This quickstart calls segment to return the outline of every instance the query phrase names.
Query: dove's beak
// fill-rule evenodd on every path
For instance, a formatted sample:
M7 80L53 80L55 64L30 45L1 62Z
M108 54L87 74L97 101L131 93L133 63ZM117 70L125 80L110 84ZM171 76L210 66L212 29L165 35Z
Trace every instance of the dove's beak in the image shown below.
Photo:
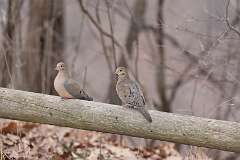
M57 70L58 70L56 66L54 69Z

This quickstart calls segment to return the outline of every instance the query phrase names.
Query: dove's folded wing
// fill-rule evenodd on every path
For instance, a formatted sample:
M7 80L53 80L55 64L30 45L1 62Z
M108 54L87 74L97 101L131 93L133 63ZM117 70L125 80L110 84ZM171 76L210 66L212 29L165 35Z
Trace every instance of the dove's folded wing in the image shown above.
M145 100L142 90L140 86L137 82L133 81L132 80L130 87L131 85L132 94L134 94L135 100L136 101L137 101L139 106L144 106L145 104Z
M77 82L71 79L69 79L64 82L64 86L67 91L70 94L75 98L87 100L90 100L91 102L92 98L87 95L80 86Z
M80 98L79 95L80 97L80 93L81 89L78 83L71 79L69 79L65 81L64 83L64 87L67 91L68 93L69 91L69 95L70 93L73 97L77 98Z

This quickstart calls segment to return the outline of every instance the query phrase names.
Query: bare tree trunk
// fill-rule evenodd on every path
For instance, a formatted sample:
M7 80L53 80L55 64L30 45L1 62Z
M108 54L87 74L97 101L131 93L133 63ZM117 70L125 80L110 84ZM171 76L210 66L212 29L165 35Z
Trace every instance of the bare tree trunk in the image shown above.
M29 20L27 28L27 32L25 36L24 50L21 58L23 64L22 69L22 80L19 84L27 84L22 86L22 88L28 90L38 92L48 93L52 93L53 89L53 78L54 68L57 62L62 59L62 55L64 44L64 40L63 7L63 0L54 0L50 1L46 0L30 0L29 3Z
M130 13L131 15L131 21L129 29L127 35L128 35L126 39L126 43L125 45L130 58L132 58L132 55L134 43L136 43L138 39L139 34L141 30L142 26L145 22L144 21L145 11L146 13L147 1L145 0L137 0L134 5L133 12L134 13ZM130 10L129 12L131 12Z
M157 83L159 95L161 102L162 109L160 108L158 109L167 112L171 112L170 104L167 98L166 83L166 79L165 74L166 76L165 69L165 60L166 62L164 47L164 24L163 26L164 20L163 14L164 4L164 0L159 0L158 3L158 7L157 22L158 26L157 29L157 33L158 35L156 39L158 47L160 62L156 77L157 77Z
M7 21L5 26L4 27L3 31L3 35L1 51L0 60L2 62L0 62L2 73L0 81L0 85L6 87L10 85L14 86L13 85L12 76L12 72L14 67L13 64L14 66L13 60L14 62L14 57L15 53L14 52L16 37L16 29L18 25L18 21L20 17L20 12L22 0L9 0L7 6L7 15L6 19Z

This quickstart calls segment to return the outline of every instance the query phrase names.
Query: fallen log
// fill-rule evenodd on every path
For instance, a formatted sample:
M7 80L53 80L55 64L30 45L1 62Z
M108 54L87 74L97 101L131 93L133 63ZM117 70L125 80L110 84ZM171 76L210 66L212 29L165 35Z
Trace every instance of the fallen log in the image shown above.
M4 88L0 88L0 117L10 119L61 126L87 130L104 132L131 136L172 142L191 145L211 148L234 152L240 152L240 123L234 122L210 119L184 115L155 111L151 110L149 111L154 122L149 123L143 118L141 114L134 110L127 109L123 107L109 104L72 99L68 100L63 100L57 96L46 95L38 93L29 92L9 89Z

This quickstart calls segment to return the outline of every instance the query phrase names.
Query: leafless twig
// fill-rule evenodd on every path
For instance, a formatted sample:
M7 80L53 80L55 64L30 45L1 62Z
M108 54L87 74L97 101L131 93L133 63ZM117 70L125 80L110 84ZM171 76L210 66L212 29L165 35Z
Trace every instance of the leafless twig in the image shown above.
M110 29L111 34L112 48L113 57L114 67L114 71L117 67L117 65L116 52L114 40L114 32L112 20L110 10L110 2L107 0L105 0L105 2L107 9L107 13Z
M229 8L230 0L226 0L225 13L225 21L226 23L228 28L233 31L240 37L240 32L233 26L232 25L229 21L229 14L228 10Z
M94 25L97 29L97 30L107 37L113 40L116 45L120 48L122 49L122 47L118 41L113 37L112 36L112 35L103 30L95 20L93 17L84 6L82 0L78 0L79 2L80 7L84 14L86 14L86 15L89 19Z
M112 63L110 57L109 57L107 48L106 44L105 39L102 32L98 32L100 33L100 41L102 45L103 51L103 53L107 62L109 69L111 73L113 72ZM101 0L98 0L96 6L96 17L99 24L100 26L101 24L101 18L99 12L99 7Z
M138 71L138 67L139 55L139 40L137 36L136 43L136 53L135 66L135 72L136 80L139 81Z
M82 84L83 90L85 90L87 81L87 64L84 68L84 71L82 80Z

